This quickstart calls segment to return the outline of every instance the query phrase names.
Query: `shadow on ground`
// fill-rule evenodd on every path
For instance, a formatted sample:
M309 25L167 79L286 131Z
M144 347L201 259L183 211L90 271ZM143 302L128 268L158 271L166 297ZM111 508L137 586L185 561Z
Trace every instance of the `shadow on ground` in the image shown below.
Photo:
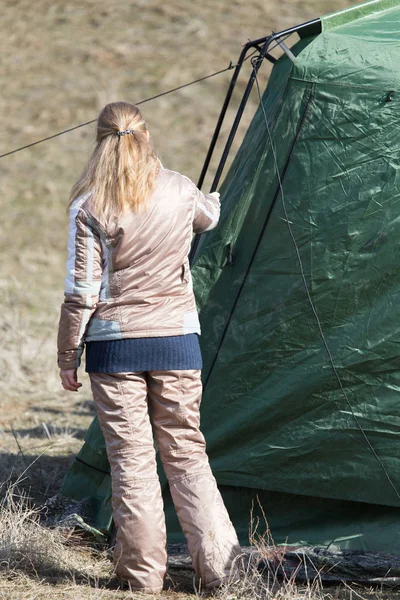
M51 455L47 453L20 454L0 452L0 498L5 495L10 486L16 485L16 490L27 495L33 506L40 506L49 498L59 492L64 476L76 456L70 453L69 454ZM48 452L51 452L51 441L47 446Z

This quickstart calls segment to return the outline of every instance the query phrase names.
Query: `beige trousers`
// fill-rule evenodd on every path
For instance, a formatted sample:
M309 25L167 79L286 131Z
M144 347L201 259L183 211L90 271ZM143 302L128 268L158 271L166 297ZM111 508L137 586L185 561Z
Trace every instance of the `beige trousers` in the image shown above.
M165 519L160 485L156 470L156 459L153 438L154 433L179 521L187 540L194 569L205 589L215 587L227 581L235 572L235 559L240 553L240 546L209 465L204 438L199 429L199 409L202 391L200 371L194 370L117 373L90 373L93 396L104 437L111 469L113 513L117 530L114 560L117 576L129 583L132 589L153 592L162 591L167 564Z

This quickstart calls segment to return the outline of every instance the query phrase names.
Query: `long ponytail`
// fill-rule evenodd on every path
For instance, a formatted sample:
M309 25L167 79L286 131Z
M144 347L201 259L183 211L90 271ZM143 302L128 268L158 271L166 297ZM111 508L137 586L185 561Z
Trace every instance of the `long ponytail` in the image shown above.
M70 197L70 204L79 196L92 191L91 203L94 209L100 216L106 216L110 214L120 214L130 209L136 212L146 208L147 201L154 187L155 180L160 164L149 142L149 136L146 124L139 109L134 105L124 102L114 102L106 105L99 114L97 124L96 146L90 159L83 173L72 189Z

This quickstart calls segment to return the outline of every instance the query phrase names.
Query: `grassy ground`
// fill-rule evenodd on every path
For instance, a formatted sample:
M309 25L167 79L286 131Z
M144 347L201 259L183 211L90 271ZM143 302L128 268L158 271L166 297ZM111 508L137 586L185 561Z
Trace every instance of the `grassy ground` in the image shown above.
M18 487L10 486L0 505L0 600L56 600L60 599L89 600L93 599L108 600L135 598L151 598L152 596L120 589L119 583L113 575L110 557L107 549L87 544L83 536L43 527L39 521L40 509L34 508L26 497L18 493ZM352 600L356 598L362 600L400 600L400 591L351 585L336 586L324 589L318 576L314 580L302 585L296 584L295 574L282 578L282 553L274 546L270 535L254 540L251 552L243 559L241 567L241 579L239 583L229 583L212 594L216 600ZM193 572L187 567L170 565L164 590L160 596L166 600L203 599L210 597L194 579ZM268 562L268 569L261 574L257 568L260 557Z
M118 0L52 0L3 2L0 29L2 45L0 108L3 114L0 153L93 118L106 102L124 99L133 103L224 67L237 58L244 42L351 4L348 0L249 1L239 0L190 3L183 0L137 0L133 2ZM11 482L22 476L18 489L28 490L33 508L58 491L63 476L94 414L87 377L83 374L84 387L77 395L62 391L58 377L55 347L59 308L63 296L67 227L65 210L68 194L93 146L94 126L88 126L17 154L1 159L0 282L0 481ZM110 598L131 597L125 593L95 588L110 576L110 563L105 555L77 546L37 528L34 515L26 509L19 528L9 517L2 517L3 536L9 528L20 532L24 552L10 555L3 544L1 552L0 598ZM197 180L231 73L225 74L142 106L156 149L164 164ZM35 552L26 554L36 534L48 544L49 553L63 558L47 572L37 561ZM256 93L252 94L236 147L257 105ZM247 65L239 82L236 101L250 70ZM264 85L269 72L266 65L259 76ZM215 165L214 161L205 188L209 186Z

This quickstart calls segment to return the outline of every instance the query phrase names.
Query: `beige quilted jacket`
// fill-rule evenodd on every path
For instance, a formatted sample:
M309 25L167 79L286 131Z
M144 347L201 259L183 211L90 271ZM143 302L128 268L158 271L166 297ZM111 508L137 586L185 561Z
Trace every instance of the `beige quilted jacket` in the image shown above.
M161 167L146 211L113 217L104 222L91 211L90 194L77 198L71 206L68 245L67 276L65 282L65 297L61 310L58 333L58 366L63 369L73 369L79 366L85 341L143 337L161 337L201 332L193 292L188 258L193 232L201 233L213 228L218 223L220 207L218 193L203 194L190 179L176 172Z

